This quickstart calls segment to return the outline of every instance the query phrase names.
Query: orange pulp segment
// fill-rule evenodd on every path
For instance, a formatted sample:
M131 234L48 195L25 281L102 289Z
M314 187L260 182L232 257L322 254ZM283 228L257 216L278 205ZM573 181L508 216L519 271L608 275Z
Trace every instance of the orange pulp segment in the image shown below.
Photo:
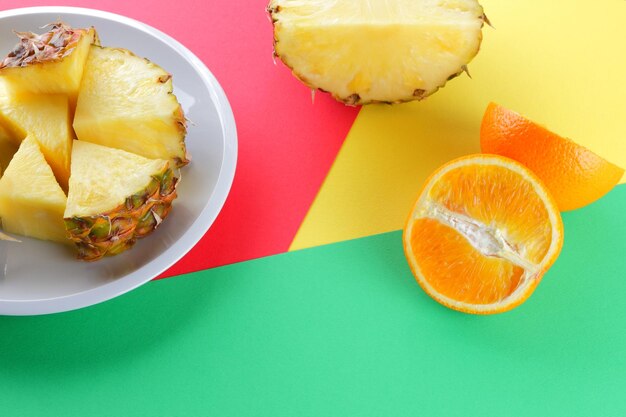
M406 257L419 284L435 300L451 308L468 313L487 314L506 311L520 304L532 293L544 274L557 258L563 242L563 228L559 211L552 197L538 178L524 166L510 159L495 155L472 155L455 160L438 169L427 181L407 220L403 238Z

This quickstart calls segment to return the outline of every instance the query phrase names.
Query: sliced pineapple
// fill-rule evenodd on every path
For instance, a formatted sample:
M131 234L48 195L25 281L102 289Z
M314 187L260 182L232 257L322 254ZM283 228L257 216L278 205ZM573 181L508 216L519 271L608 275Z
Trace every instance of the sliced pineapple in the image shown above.
M14 141L13 142L12 135L0 124L0 175L8 166L13 156L17 152L18 147Z
M127 50L92 46L81 87L73 126L79 140L86 141L128 151L152 159L172 160L174 165L181 166L188 162L185 147L186 124L180 104L172 93L173 87L170 75L157 65L147 60L136 56Z
M274 53L292 70L294 75L311 88L330 92L336 99L351 105L379 102L395 103L425 98L463 71L479 50L482 37L481 28L486 20L482 8L476 0L343 0L271 0L268 8L274 27Z
M40 239L68 243L63 219L63 215L66 205L66 196L58 184L34 137L30 136L24 139L0 180L0 217L2 221L2 226L5 232L28 236Z
M72 173L70 178L67 208L64 215L67 229L71 238L77 245L80 259L91 261L99 259L106 255L115 255L131 247L137 239L145 236L152 232L170 212L172 202L176 197L176 180L169 165L169 161L149 159L124 151L82 141L75 141L72 154Z
M4 129L9 135L13 142L17 145L27 135L32 134L39 143L46 159L63 189L67 190L70 166L70 159L73 134L71 128L68 98L64 95L46 95L24 94L15 95L0 89L0 125L4 125Z
M40 35L29 32L15 32L21 40L0 64L0 78L5 79L13 90L32 93L63 94L68 96L71 102L75 103L90 45L99 42L94 28L84 29L75 29L61 22L57 22L49 25L50 30Z

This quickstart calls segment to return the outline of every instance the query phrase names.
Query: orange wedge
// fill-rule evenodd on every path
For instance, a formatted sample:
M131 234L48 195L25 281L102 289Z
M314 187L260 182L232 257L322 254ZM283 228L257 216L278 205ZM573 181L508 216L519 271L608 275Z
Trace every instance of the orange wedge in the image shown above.
M433 173L424 186L409 216L404 231L403 239L405 254L418 283L433 299L446 306L466 313L489 314L504 312L518 306L528 298L559 255L563 240L563 227L558 207L541 181L527 168L511 159L500 156L483 154L459 158L446 164Z
M592 203L610 191L620 180L624 173L623 169L607 161L586 148L558 135L512 111L491 102L485 111L480 134L482 152L506 156L520 162L531 169L545 184L553 195L561 211L573 210Z

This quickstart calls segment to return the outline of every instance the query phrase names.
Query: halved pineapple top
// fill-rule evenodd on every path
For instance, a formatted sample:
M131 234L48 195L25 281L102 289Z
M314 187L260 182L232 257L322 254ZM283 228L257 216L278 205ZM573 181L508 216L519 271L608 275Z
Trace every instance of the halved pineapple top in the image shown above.
M163 172L168 165L168 161L148 159L128 152L82 141L74 141L72 156L72 173L69 183L68 200L64 218L95 216L105 215L125 203L127 198L145 189L152 181L154 176Z
M70 169L70 158L73 133L71 129L69 104L67 96L58 94L50 95L28 94L16 94L10 93L0 85L0 123L16 145L29 134L33 134L39 143L44 154L62 188L67 189Z
M28 136L22 143L0 179L0 215L4 229L8 232L44 239L68 243L65 232L62 214L66 203L66 197L56 180L40 149L38 142L32 136Z
M146 157L173 160L179 167L187 163L184 140L186 132L186 123L181 107L173 93L173 86L170 74L157 65L126 50L121 49L92 46L81 87L73 126L79 139L132 152Z
M34 93L59 94L68 94L71 102L75 102L82 77L84 65L88 54L90 44L99 42L95 28L75 29L59 21L46 26L51 29L40 35L30 32L15 32L20 41L14 48L0 63L0 77L8 81L12 89Z
M395 0L391 1L365 0L271 0L268 8L274 24L275 54L308 86L330 92L336 98L348 104L362 104L372 102L399 102L423 98L434 92L451 78L459 74L478 51L482 38L481 29L485 20L482 8L476 0Z

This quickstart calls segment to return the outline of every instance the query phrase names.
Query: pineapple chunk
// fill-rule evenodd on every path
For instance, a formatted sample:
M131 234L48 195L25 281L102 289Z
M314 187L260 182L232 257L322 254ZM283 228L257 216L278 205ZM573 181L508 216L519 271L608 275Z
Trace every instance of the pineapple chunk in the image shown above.
M57 94L65 94L70 98L70 102L75 103L83 74L84 67L89 51L90 44L98 43L97 35L94 28L84 29L74 29L60 22L49 25L51 29L46 33L39 35L29 32L15 32L21 40L0 64L0 78L4 78L13 90L34 93Z
M23 140L17 152L14 156L0 181L0 215L4 231L45 240L69 243L66 235L63 218L66 202L66 197L56 180L39 147L38 142L30 136Z
M147 60L136 56L127 50L92 46L80 91L73 126L79 140L86 141L128 151L148 158L170 160L178 167L188 163L184 141L186 131L186 124L180 104L172 93L173 87L170 75L157 65Z
M344 1L330 0L271 0L268 8L274 27L274 53L292 70L294 75L311 88L329 92L337 99L347 104L354 105L376 102L396 103L424 98L433 93L450 79L460 74L478 52L482 37L481 29L486 19L482 8L476 0L391 0L387 1L365 0Z
M8 167L9 163L16 152L18 147L12 139L12 135L0 124L0 175Z
M137 239L145 236L153 231L169 213L172 202L176 197L176 187L177 179L173 174L168 161L148 159L128 152L82 141L75 141L72 153L72 172L69 184L68 203L64 214L66 226L71 238L77 245L80 259L91 261L99 259L106 255L115 255L131 247Z
M63 95L33 95L29 94L9 95L0 91L0 125L4 124L5 131L9 132L14 143L18 144L27 135L32 134L37 140L46 159L63 189L67 190L70 166L70 159L73 133L71 129L68 99Z

